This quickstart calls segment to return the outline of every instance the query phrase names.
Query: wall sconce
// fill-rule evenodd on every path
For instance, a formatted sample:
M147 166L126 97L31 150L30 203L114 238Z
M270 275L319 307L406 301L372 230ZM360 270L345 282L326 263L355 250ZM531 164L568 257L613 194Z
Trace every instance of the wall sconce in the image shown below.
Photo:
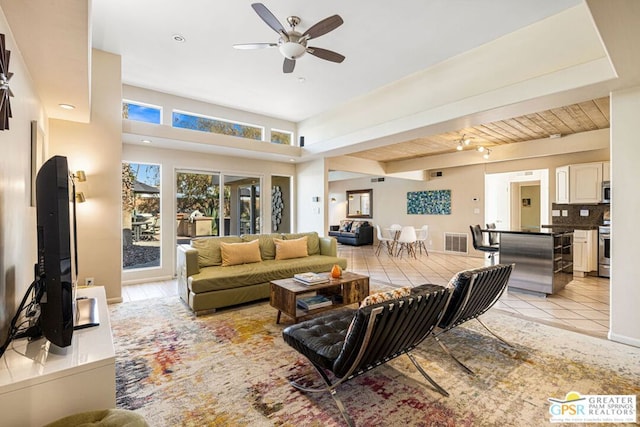
M335 203L336 202L336 198L334 197L331 198L331 203Z
M72 178L78 181L79 182L85 182L86 180L86 175L84 171L83 170L79 170L74 174L72 174Z
M86 200L86 198L83 192L77 192L75 196L77 204L78 203L84 203Z

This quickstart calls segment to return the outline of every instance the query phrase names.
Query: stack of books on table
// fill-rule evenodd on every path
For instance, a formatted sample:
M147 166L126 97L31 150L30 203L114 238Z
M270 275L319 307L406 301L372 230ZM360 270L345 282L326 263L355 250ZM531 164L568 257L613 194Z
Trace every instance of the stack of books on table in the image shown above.
M308 272L306 273L294 274L294 280L307 285L312 285L321 283L325 283L329 281L329 277L328 273L318 273Z
M333 304L332 300L325 296L321 295L314 295L316 296L303 297L297 299L297 305L301 308L305 310L312 310L318 308L330 306Z

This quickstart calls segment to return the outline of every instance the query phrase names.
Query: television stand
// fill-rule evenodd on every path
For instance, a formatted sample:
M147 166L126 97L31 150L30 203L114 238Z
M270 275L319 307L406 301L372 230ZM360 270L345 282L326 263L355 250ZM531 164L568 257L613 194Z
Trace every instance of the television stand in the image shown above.
M83 329L89 327L97 326L100 324L99 319L98 302L96 298L78 297L76 300L76 309L74 323L74 330Z
M56 354L51 352L49 343L43 338L35 342L30 342L26 339L15 340L0 360L0 425L6 426L39 427L69 415L101 408L116 408L115 371L115 354L105 290L100 285L77 290L77 296L96 300L101 317L99 326L74 331L71 346L66 347L67 354Z

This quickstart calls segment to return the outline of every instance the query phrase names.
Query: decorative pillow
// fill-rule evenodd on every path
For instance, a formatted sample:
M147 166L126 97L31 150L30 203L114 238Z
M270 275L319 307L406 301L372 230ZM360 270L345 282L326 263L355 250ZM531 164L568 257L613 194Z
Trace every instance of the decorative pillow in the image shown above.
M464 272L465 271L460 271L455 274L445 286L447 288L455 288L456 283L459 281L460 277Z
M353 221L347 220L341 220L340 222L340 226L339 231L350 232Z
M260 252L258 239L247 243L227 243L221 242L220 244L222 260L222 266L230 266L234 265L259 262L262 261Z
M384 291L367 296L361 303L360 307L364 307L375 304L399 298L410 295L412 287L408 286L390 290Z
M353 221L351 226L350 231L354 233L357 233L358 229L363 226L368 225L368 222L366 221Z
M231 243L239 243L243 241L237 236L223 236L221 237L205 237L191 240L191 247L198 251L198 265L200 268L210 266L219 266L222 264L222 260L220 246L220 242Z
M263 260L271 260L275 259L275 246L272 238L282 238L282 234L278 233L273 233L271 234L252 234L242 235L241 237L244 242L250 242L255 240L259 241L260 252Z
M307 237L307 255L316 255L320 254L320 242L319 237L317 232L308 232L306 233L284 234L283 237L284 240L293 240L298 239L303 237Z
M284 240L275 238L273 239L275 246L275 260L282 260L295 258L308 257L307 242L307 236L298 239L290 240Z

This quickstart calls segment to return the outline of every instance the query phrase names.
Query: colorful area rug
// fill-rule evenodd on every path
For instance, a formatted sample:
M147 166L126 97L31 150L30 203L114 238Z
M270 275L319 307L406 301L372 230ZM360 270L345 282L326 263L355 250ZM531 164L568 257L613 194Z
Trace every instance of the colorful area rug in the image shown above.
M284 324L275 325L276 311L265 301L195 318L178 297L119 304L111 307L111 319L116 350L117 406L141 413L152 426L341 426L344 422L332 398L324 393L304 394L290 386L289 380L322 384L314 369L281 339L281 331L290 321L284 316ZM447 333L442 338L456 355L476 372L476 376L467 375L444 353L433 339L429 339L413 352L427 372L451 394L447 399L428 387L405 355L337 388L347 410L358 426L529 426L549 425L549 398L563 399L571 390L584 394L640 395L640 349L519 319L494 309L482 316L485 323L516 347L512 350L487 333L475 320Z

